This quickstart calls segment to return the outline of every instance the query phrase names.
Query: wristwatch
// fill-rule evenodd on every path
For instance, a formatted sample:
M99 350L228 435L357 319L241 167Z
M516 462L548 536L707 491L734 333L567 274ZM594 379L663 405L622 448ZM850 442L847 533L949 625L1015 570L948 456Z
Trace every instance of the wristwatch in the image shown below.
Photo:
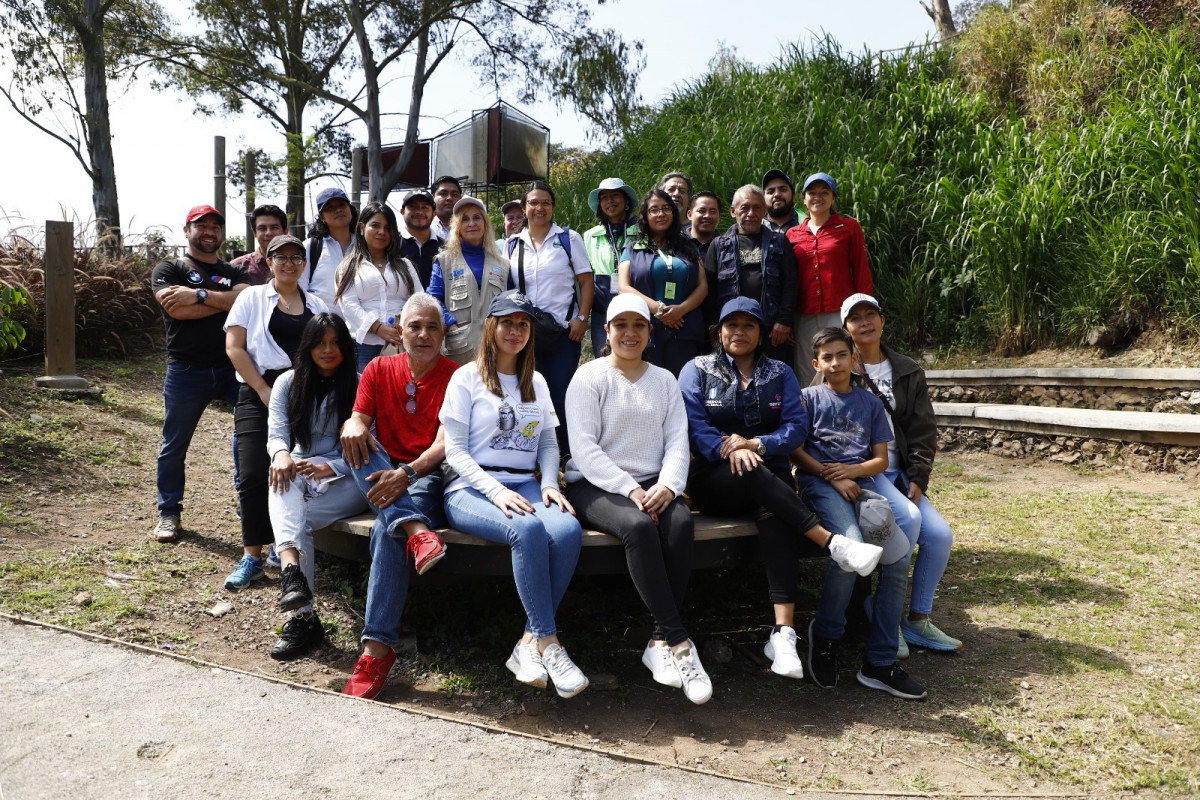
M410 485L415 482L418 478L416 470L410 464L402 463L397 466L406 473Z
M765 444L760 441L756 448L756 452L758 456L763 457L767 456L767 448Z
M198 305L199 304L204 304L205 303L209 293L205 288L199 288L195 290Z
M582 315L576 315L575 319L586 323L587 321L587 317Z

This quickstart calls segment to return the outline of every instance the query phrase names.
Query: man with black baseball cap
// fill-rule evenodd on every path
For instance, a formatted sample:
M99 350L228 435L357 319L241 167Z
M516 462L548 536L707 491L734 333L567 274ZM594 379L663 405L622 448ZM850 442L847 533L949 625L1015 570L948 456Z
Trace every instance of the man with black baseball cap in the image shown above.
M401 203L401 214L404 224L400 242L400 255L414 264L423 287L429 287L431 279L434 261L443 241L433 233L431 225L435 220L435 202L433 196L425 189L418 189L408 194Z
M763 222L770 230L782 234L800 223L795 208L794 186L789 176L779 168L769 170L764 176L763 181L764 194L767 206L767 215Z
M192 207L185 218L184 231L188 244L185 258L161 261L152 272L152 286L162 310L166 331L168 362L163 392L165 410L162 442L157 461L157 504L160 517L150 536L161 542L173 541L179 534L185 482L185 457L203 410L216 398L235 405L239 389L235 371L226 353L224 323L237 294L254 283L246 270L219 260L217 253L224 240L224 216L209 204Z

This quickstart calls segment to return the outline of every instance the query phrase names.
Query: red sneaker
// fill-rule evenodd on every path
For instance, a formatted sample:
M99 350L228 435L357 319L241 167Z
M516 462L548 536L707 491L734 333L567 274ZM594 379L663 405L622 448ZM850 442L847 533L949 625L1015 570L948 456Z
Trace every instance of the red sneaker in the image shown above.
M395 650L389 650L389 654L382 658L373 657L364 653L355 664L352 675L343 688L342 693L353 696L371 699L375 698L382 689L391 668L396 660Z
M430 530L416 532L409 536L407 542L407 552L413 563L414 568L418 575L422 575L441 560L444 556L447 548L441 536Z

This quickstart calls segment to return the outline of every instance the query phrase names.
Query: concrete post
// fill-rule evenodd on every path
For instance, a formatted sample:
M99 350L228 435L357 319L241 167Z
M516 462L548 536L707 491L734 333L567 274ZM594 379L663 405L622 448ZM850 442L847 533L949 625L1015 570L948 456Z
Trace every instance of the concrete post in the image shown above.
M91 388L86 380L75 375L75 330L74 255L73 223L60 221L46 221L45 282L45 361L46 375L36 379L36 385L40 388L77 391Z
M363 149L357 147L352 150L351 202L356 210L361 210L361 194Z
M246 151L245 160L246 207L246 233L245 238L247 251L254 251L257 247L254 237L254 227L252 217L252 213L257 204L256 199L256 152L251 149Z

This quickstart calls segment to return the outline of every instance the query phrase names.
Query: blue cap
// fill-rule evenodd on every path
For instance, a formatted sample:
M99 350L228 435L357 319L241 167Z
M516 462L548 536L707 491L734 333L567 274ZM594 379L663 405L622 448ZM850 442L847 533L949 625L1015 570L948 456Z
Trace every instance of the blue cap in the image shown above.
M823 182L827 184L834 195L837 196L838 193L836 180L828 173L820 172L809 175L806 179L803 186L803 191L807 191L812 184L816 182Z
M345 192L341 189L336 187L327 187L319 192L316 198L317 213L321 212L325 204L331 200L340 198L348 203L350 202L349 198Z
M765 324L763 313L760 304L756 301L748 297L740 296L729 300L723 307L720 313L720 322L724 322L726 318L735 313L742 312L749 314L757 319L760 323Z
M518 289L511 289L497 295L492 301L488 310L488 317L501 317L516 313L522 313L532 317L537 309L527 296Z

